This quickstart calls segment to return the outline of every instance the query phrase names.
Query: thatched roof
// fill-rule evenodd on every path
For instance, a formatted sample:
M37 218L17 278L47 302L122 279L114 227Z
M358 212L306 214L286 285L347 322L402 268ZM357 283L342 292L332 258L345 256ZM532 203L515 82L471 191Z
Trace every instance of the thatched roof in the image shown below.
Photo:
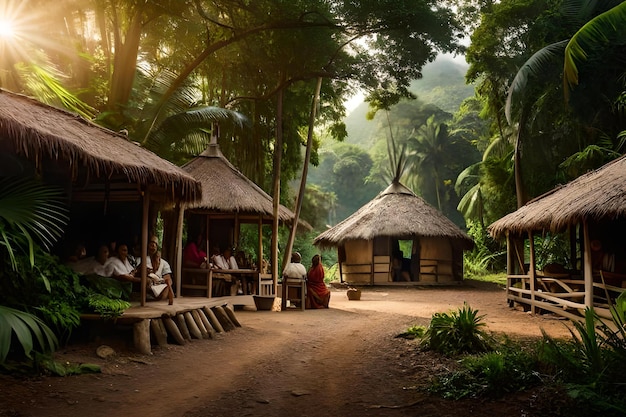
M22 95L0 90L0 142L5 147L38 164L45 157L55 160L65 160L74 170L83 167L87 169L91 178L109 178L120 175L135 183L156 185L168 190L167 194L185 201L193 201L200 193L200 183L173 164L161 158L152 152L129 141L123 136L99 126L67 111L52 107Z
M500 238L508 231L518 234L528 231L543 230L557 232L565 230L568 226L581 223L585 220L597 221L602 220L612 220L626 217L626 155L605 165L597 170L589 172L568 183L530 201L525 205L514 212L498 220L489 226L489 231L492 236Z
M459 241L465 246L470 247L474 244L469 236L468 236L438 210L431 206L399 182L393 182L390 186L348 218L317 236L314 241L314 245L325 247L338 246L350 240L372 240L376 237L394 237L402 239L407 239L415 237L444 237Z
M273 217L273 199L257 185L245 176L224 157L217 144L212 143L204 152L183 166L182 169L201 182L202 186L202 198L186 207L189 209L196 209L226 213L252 214ZM292 211L279 204L279 220L287 222L292 221L295 215Z

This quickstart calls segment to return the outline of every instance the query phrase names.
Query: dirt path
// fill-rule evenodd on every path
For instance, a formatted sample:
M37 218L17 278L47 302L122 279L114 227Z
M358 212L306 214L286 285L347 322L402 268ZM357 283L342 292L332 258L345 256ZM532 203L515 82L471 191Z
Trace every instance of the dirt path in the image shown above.
M511 402L490 404L449 402L429 397L415 389L445 365L436 356L415 350L413 342L393 337L415 324L427 325L432 313L458 308L466 301L484 315L490 331L504 332L513 337L539 337L541 327L555 337L565 337L569 334L562 320L534 316L506 307L504 291L493 285L473 282L457 288L406 288L364 289L361 301L348 301L344 291L334 290L329 310L275 312L237 311L242 327L211 340L195 340L185 346L169 345L167 349L156 349L152 357L138 356L123 350L115 358L103 361L93 354L97 345L70 347L58 353L59 360L98 363L103 366L103 374L56 378L43 378L24 380L0 376L0 416L181 416L194 417L218 415L259 416L312 416L415 415L418 406L420 416L457 415L459 406L472 411L472 415L493 415L505 412L510 415L522 415L522 406ZM534 415L525 410L524 415Z

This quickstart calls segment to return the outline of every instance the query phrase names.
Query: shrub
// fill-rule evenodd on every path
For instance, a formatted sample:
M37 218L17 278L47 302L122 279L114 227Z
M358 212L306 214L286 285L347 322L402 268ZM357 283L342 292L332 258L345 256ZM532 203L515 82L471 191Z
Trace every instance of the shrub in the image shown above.
M478 316L478 310L474 310L465 303L463 307L449 313L436 313L432 316L431 321L422 341L422 345L427 348L445 354L474 353L485 352L490 350L490 338L483 328L485 324L482 320L484 316Z

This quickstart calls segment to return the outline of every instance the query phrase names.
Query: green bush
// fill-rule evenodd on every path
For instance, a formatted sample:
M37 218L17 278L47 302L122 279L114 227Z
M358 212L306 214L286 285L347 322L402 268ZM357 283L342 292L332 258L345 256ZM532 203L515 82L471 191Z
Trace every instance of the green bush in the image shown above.
M445 354L474 353L485 352L491 349L490 343L491 339L487 333L483 330L485 324L482 320L484 316L478 316L478 310L474 310L465 303L463 307L449 313L436 313L432 316L431 321L422 341L422 346L429 349Z

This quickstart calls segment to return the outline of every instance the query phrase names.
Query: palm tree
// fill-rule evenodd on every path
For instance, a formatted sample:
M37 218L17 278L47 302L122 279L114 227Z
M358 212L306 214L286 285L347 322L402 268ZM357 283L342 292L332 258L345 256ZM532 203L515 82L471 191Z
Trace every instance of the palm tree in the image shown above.
M597 76L587 80L588 90L581 93L582 100L576 113L579 118L594 124L601 123L600 129L614 130L609 126L614 123L610 116L603 122L598 122L601 111L613 112L604 105L609 97L609 101L614 100L619 91L614 91L619 84L618 79L624 74L621 70L618 76L611 74L610 62L619 64L623 51L614 48L626 44L626 37L622 30L626 22L626 4L619 0L601 1L565 0L561 10L567 21L564 26L577 27L571 37L545 46L533 54L520 68L510 86L505 107L506 119L513 125L513 112L517 113L517 136L514 155L515 163L516 188L518 196L518 207L526 201L521 170L521 144L529 138L531 124L555 102L548 99L554 89L554 79L560 72L560 67L563 66L563 92L566 102L570 100L570 92L579 82L578 65L588 59L592 54L597 57L599 51L612 50L612 56L594 60L592 71ZM577 153L576 159L596 153L583 151ZM532 107L541 111L531 114ZM564 107L563 112L565 116L568 110ZM596 105L590 97L595 97Z
M407 145L409 150L409 154L407 162L410 166L409 170L409 174L413 175L420 189L428 188L429 179L431 179L435 194L438 208L442 210L441 196L442 178L442 170L447 166L454 143L454 139L450 136L447 124L436 122L434 116L430 116L427 120L426 124L421 126L416 133L417 135L409 139Z
M0 254L10 259L11 268L18 273L20 267L15 257L20 254L28 255L31 268L34 264L34 244L40 244L48 249L62 235L62 227L68 222L67 210L61 202L59 192L30 179L6 178L0 181ZM0 364L5 361L12 344L14 333L25 354L29 358L34 348L34 337L42 350L54 350L58 344L56 337L51 329L42 321L31 313L0 305ZM47 280L43 277L48 289Z

